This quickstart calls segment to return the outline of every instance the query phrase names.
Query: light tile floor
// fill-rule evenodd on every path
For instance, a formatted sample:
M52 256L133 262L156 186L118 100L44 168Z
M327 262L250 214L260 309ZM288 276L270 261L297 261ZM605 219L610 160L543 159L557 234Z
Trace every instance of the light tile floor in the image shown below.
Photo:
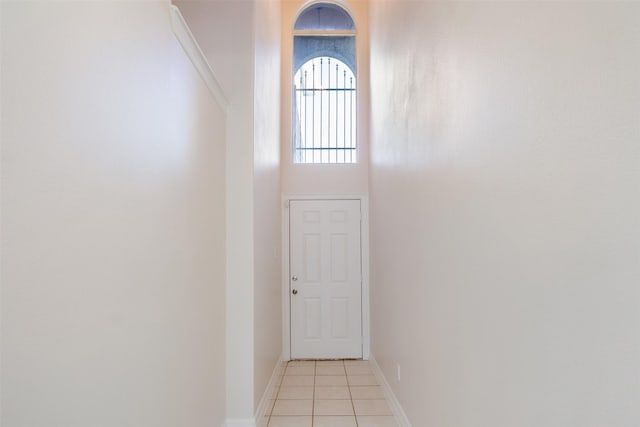
M293 361L287 363L282 379L270 404L262 424L271 427L394 427L398 426L386 401L381 387L377 383L368 361L356 360L339 360L335 361Z

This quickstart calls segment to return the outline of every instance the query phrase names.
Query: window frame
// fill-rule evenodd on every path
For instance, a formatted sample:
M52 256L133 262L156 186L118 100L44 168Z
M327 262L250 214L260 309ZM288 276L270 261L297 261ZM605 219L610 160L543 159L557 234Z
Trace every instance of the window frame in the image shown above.
M298 70L292 65L290 78L292 91L291 104L291 115L292 119L289 131L291 136L290 162L295 165L358 165L361 161L359 128L360 86L360 79L358 69L358 27L353 12L342 4L333 1L321 0L307 4L300 9L293 22L293 26L291 34L292 48L292 64L295 64L295 38L299 36L346 36L353 37L355 47L353 60L355 65L354 75L355 83L355 103L356 107L355 122L355 154L356 160L352 162L333 163L329 162L296 162L296 132L295 125L296 121L295 100L295 76ZM301 15L310 9L322 3L329 3L342 9L350 17L353 22L353 29L328 30L317 29L311 29L299 30L295 29L296 24ZM325 56L320 53L317 57Z

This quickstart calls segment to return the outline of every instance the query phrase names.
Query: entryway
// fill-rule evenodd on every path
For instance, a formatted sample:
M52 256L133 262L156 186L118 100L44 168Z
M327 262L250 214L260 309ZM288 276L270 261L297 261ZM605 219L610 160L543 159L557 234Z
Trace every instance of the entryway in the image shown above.
M357 199L337 200L290 200L289 208L289 283L291 359L358 359L363 357L363 312L362 223L361 200Z

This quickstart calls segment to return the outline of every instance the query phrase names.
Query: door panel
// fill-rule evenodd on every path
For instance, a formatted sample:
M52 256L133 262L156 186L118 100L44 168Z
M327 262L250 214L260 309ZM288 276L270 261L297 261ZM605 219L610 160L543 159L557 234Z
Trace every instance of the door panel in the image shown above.
M332 282L347 282L348 258L348 234L331 234L331 258L330 262L331 268L331 278Z
M321 238L320 234L303 234L304 244L304 251L303 255L304 259L304 273L302 277L306 283L317 282L320 280L321 260Z
M292 359L313 358L362 358L361 259L360 200L315 200L315 201L290 201L290 265L291 355Z
M320 298L304 298L304 307L303 311L305 315L305 331L304 340L317 340L321 338L321 303Z
M347 298L332 298L331 303L331 337L335 339L347 339L348 337L349 314L348 303L349 302Z

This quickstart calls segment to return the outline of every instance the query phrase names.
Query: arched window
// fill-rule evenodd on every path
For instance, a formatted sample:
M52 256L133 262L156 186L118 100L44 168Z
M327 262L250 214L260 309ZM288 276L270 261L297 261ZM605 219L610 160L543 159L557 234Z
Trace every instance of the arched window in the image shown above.
M345 10L336 5L328 3L316 3L303 11L297 19L294 29L294 82L293 159L295 163L356 163L358 157L356 131L356 113L357 109L356 84L355 28L353 20Z

